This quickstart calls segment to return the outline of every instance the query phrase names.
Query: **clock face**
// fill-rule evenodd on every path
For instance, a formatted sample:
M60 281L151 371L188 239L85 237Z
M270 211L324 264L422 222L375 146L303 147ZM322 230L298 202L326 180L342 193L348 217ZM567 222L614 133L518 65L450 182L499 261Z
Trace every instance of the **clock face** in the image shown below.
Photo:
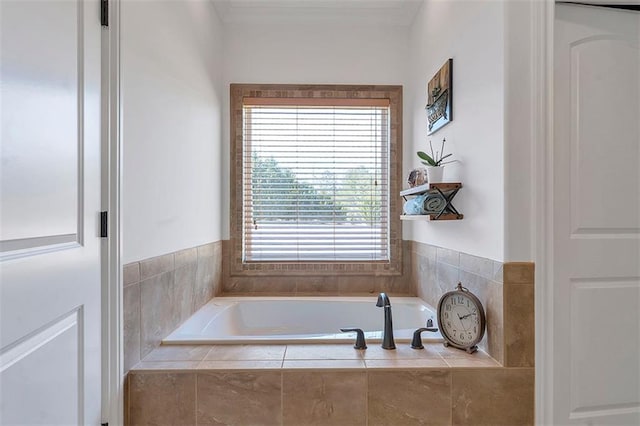
M438 307L439 326L444 337L451 343L456 346L465 348L473 346L481 340L484 334L484 313L481 305L473 297L466 293L461 291L456 291L444 295Z

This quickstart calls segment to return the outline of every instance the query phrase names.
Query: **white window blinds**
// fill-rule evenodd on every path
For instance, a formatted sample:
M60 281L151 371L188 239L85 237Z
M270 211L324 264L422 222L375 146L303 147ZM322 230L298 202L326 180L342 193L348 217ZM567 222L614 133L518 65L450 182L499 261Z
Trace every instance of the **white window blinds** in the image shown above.
M389 261L389 105L387 100L373 99L334 100L322 99L284 99L244 98L243 114L243 262L280 261Z

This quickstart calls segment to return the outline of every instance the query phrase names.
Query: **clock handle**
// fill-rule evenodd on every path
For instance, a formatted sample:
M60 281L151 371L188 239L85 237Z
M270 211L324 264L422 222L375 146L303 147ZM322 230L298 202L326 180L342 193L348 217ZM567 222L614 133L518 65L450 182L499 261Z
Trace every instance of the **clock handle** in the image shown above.
M424 347L422 343L421 334L422 332L426 331L433 332L437 332L438 330L437 328L427 327L423 327L416 330L415 330L411 344L411 348L414 349L423 349Z

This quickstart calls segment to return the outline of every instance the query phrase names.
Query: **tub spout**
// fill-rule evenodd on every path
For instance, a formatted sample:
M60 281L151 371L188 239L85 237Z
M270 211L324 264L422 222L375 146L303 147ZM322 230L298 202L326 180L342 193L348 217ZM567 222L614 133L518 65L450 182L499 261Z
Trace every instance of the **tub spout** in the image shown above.
M383 307L384 311L384 326L382 346L383 349L394 349L396 348L393 335L392 316L391 309L391 305L388 296L383 292L379 294L376 305L378 307Z

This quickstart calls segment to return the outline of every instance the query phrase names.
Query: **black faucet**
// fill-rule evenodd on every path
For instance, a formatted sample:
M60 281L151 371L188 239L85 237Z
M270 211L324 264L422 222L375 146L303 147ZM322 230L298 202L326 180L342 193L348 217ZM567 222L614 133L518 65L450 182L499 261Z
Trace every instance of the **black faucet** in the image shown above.
M391 305L388 296L383 292L378 295L376 306L384 308L384 328L382 346L383 349L395 349L396 347L394 342L392 320Z

